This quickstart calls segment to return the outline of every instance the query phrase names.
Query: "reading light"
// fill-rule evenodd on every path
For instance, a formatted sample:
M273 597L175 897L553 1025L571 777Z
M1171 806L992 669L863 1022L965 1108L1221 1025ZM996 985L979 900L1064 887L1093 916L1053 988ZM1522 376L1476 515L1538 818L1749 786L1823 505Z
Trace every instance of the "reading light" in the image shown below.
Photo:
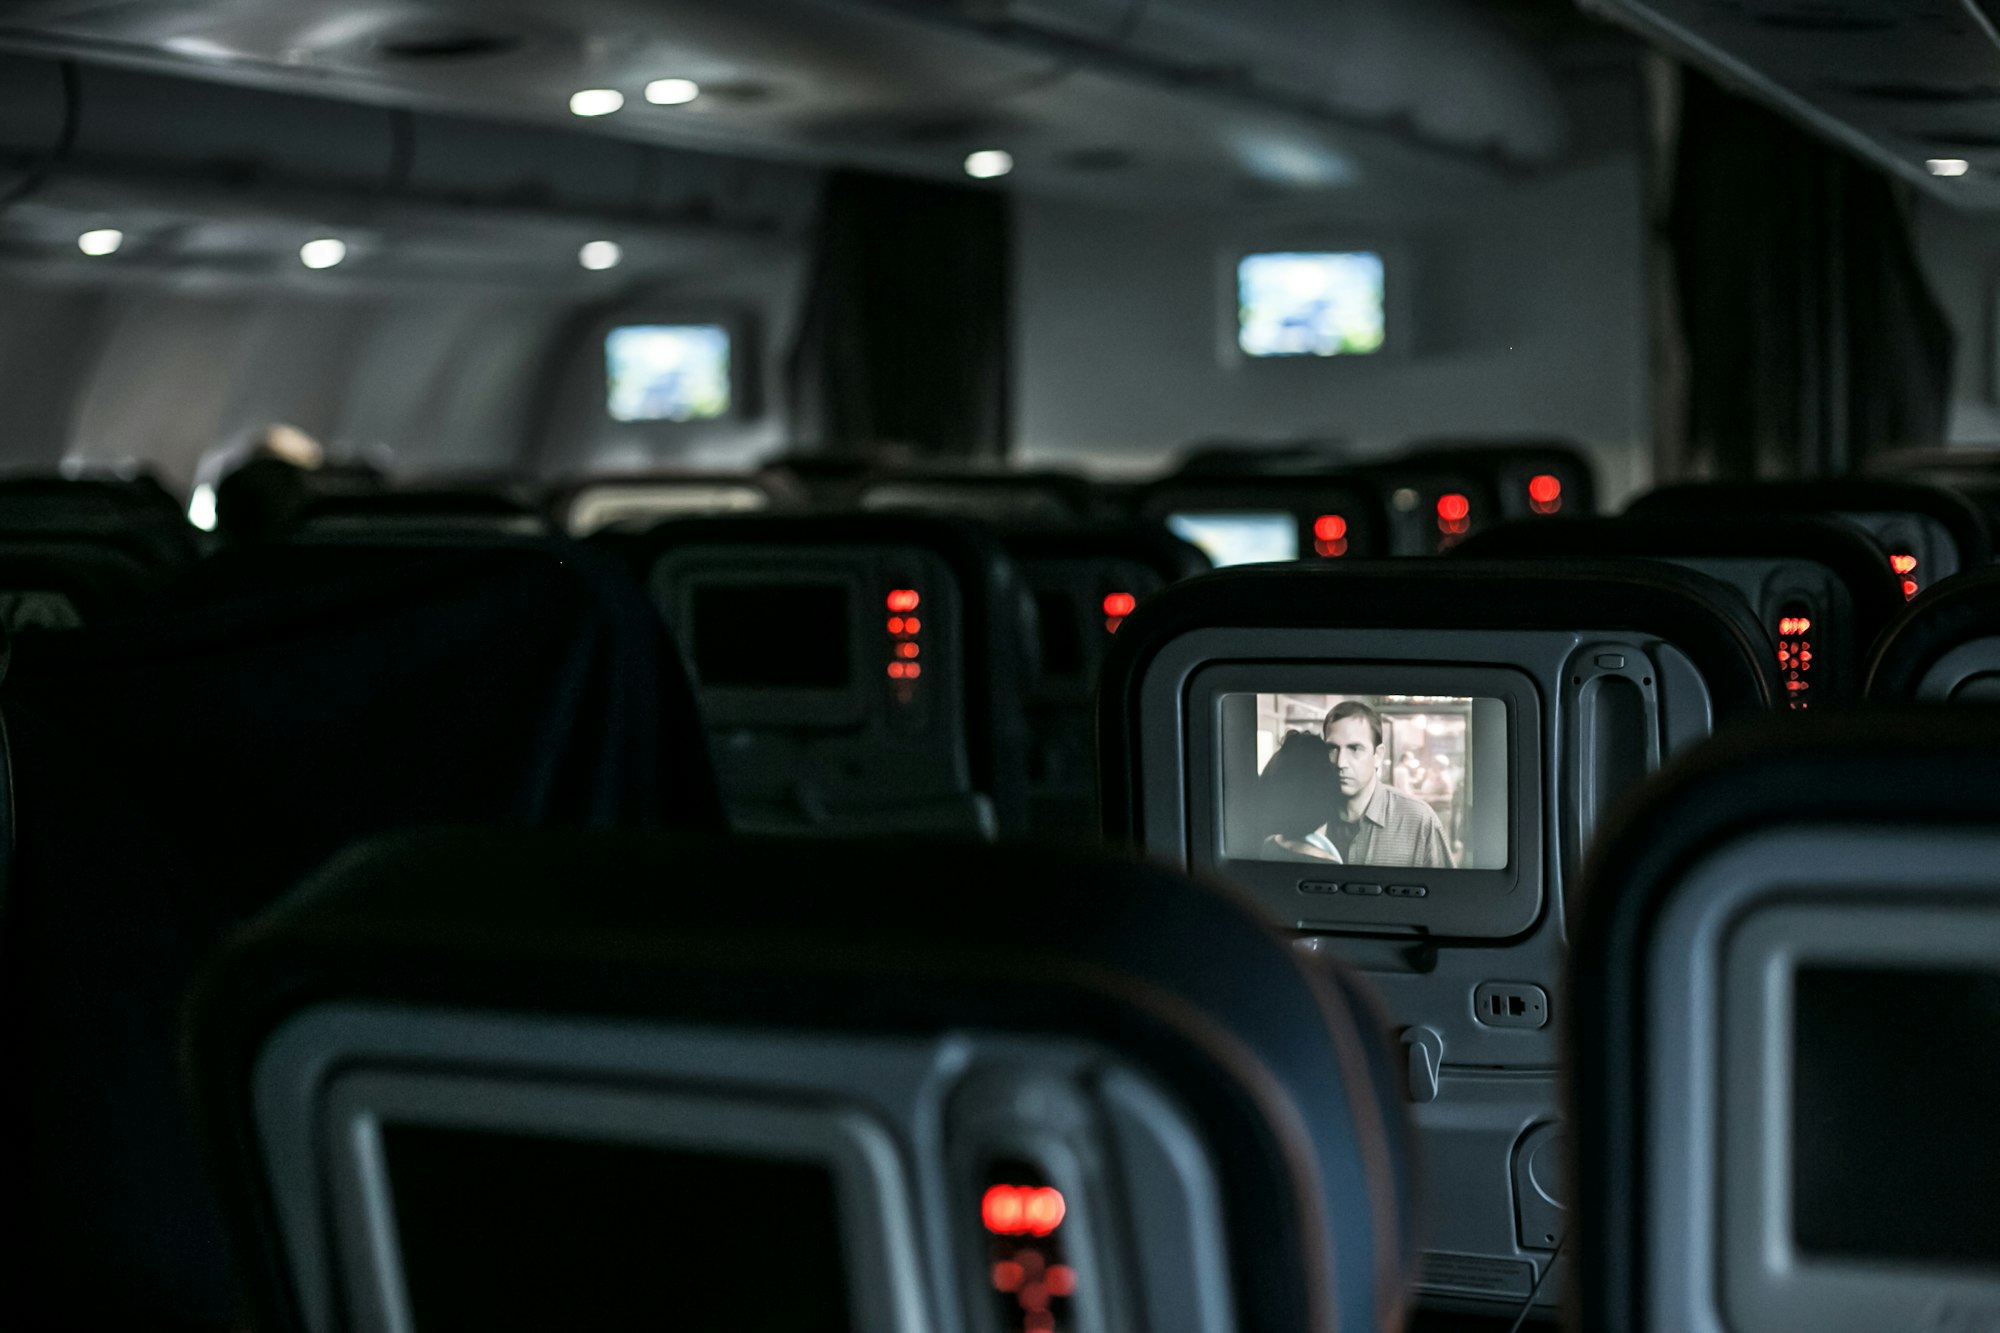
M121 230L105 228L87 231L78 237L77 246L83 254L95 257L105 256L114 253L121 247L124 237Z
M602 271L616 267L622 260L622 248L615 241L599 240L584 244L579 251L579 261L583 268L594 271Z
M569 107L572 113L580 117L598 117L615 113L624 106L624 94L615 89L597 88L577 91L569 99Z
M1013 170L1014 160L1009 152L995 149L972 152L965 158L964 167L966 174L976 179L991 179L1005 176Z
M213 531L217 521L217 512L215 488L207 483L200 483L193 489L187 509L188 520L194 526L204 531Z
M320 238L305 243L300 250L300 261L309 269L321 270L331 268L343 262L347 254L347 244L336 238Z
M682 105L692 102L700 95L700 87L695 81L683 78L668 78L652 81L645 86L644 95L648 103L665 106Z
M1969 163L1966 159L1948 158L1940 158L1926 160L1926 167L1932 175L1942 177L1956 177L1965 175L1969 170Z

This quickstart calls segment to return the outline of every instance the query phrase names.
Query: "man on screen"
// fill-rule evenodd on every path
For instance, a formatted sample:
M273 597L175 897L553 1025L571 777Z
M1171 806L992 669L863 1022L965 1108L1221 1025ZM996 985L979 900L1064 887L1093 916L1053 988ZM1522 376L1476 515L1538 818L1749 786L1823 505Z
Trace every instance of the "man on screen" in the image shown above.
M1347 864L1380 867L1452 867L1452 860L1439 818L1428 803L1394 789L1380 780L1385 738L1382 720L1374 708L1353 699L1337 704L1323 720L1321 732L1329 747L1329 759L1336 771L1341 800L1324 830Z

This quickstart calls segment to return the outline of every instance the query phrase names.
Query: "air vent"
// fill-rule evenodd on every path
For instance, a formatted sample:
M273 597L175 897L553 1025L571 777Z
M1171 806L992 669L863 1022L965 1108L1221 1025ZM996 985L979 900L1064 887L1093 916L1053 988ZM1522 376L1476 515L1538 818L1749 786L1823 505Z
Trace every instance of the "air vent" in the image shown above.
M524 43L520 34L459 26L425 25L394 30L377 37L371 45L381 57L401 62L432 62L461 61L498 56L518 50Z

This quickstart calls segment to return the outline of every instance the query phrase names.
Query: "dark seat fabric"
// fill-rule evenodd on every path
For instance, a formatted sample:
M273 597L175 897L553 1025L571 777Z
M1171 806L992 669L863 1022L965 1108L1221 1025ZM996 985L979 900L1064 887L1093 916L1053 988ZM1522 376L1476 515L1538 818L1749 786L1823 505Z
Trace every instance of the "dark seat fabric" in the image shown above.
M73 480L56 477L19 477L0 481L0 623L11 629L71 628L141 611L164 583L197 560L196 535L170 496L152 481Z
M884 845L570 834L433 835L394 839L346 854L241 934L210 974L192 1010L191 1044L207 1123L246 1254L256 1254L257 1327L275 1333L301 1326L247 1092L260 1047L287 1018L321 1002L363 1001L374 1010L616 1019L625 1032L691 1023L792 1034L930 1037L965 1031L1091 1039L1152 1076L1190 1111L1216 1166L1239 1329L1384 1330L1399 1327L1412 1237L1403 1114L1380 1021L1349 975L1299 958L1233 899L1153 866L1091 856L913 840ZM842 891L785 895L782 912L757 888L805 879ZM601 1312L616 1317L616 1294L600 1293Z
M1957 551L1961 571L1991 563L1992 549L1986 518L1972 502L1943 486L1875 477L1846 477L1788 481L1686 483L1661 487L1638 497L1627 508L1627 514L1655 519L1688 516L1779 514L1836 515L1842 513L1907 513L1933 520L1948 533Z
M1983 638L2000 637L2000 570L1987 569L1961 574L1945 580L1924 591L1876 641L1867 666L1866 694L1876 700L1912 700L1917 698L1929 672L1951 650Z
M178 589L168 613L18 645L0 700L10 736L20 838L0 949L4 1202L14 1236L0 1261L0 1322L10 1326L203 1327L229 1322L236 1310L221 1240L177 1094L173 1027L191 971L227 929L343 845L369 833L433 822L720 827L720 808L690 693L670 642L623 574L568 544L523 542L480 550L286 548L218 557Z
M1568 1031L1574 1204L1572 1328L1669 1332L1651 1319L1654 1256L1675 1255L1671 1268L1704 1272L1714 1257L1687 1253L1687 1237L1657 1234L1651 1222L1664 1183L1651 1165L1662 1107L1680 1090L1660 1087L1650 1073L1656 973L1689 967L1689 960L1655 955L1663 919L1689 895L1694 870L1756 836L1808 828L1833 860L1886 830L1917 834L1988 833L2000 822L2000 719L1977 712L1905 706L1754 723L1715 738L1673 764L1612 817L1593 849L1580 899L1584 905L1571 952L1572 1017ZM1775 896L1788 903L1805 900L1824 867L1790 864ZM1849 906L1864 913L1905 895L1923 901L1929 889L1873 884ZM1891 1021L1916 1027L1958 1016L1898 1014ZM1739 902L1717 936L1726 938L1749 909ZM1839 1177L1868 1171L1871 1162L1843 1162ZM1850 1088L1863 1101L1884 1091L1861 1082Z

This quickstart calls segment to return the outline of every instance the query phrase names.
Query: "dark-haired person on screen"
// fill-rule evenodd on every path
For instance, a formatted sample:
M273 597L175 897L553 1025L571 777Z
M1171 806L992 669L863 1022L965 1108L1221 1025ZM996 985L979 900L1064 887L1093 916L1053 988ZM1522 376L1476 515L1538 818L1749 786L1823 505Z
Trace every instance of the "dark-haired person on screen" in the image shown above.
M1323 830L1347 864L1377 867L1453 867L1448 844L1438 816L1428 803L1394 789L1380 780L1385 728L1377 711L1365 703L1349 699L1335 706L1326 716L1321 728L1337 778L1341 801Z

